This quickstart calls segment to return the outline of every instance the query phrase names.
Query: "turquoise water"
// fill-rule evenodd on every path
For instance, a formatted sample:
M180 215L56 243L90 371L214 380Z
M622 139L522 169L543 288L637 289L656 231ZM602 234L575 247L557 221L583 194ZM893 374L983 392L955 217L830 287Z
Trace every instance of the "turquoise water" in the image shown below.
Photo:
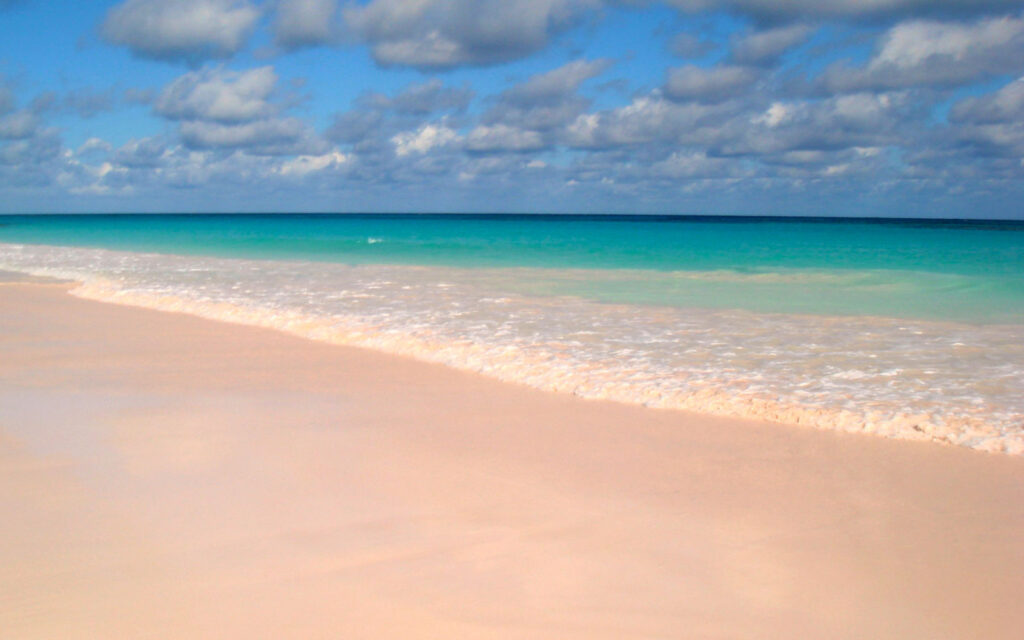
M752 311L884 316L1012 323L1024 316L1024 223L967 221L696 218L562 216L284 215L0 216L0 242L42 244L251 259L327 261L348 264L392 264L464 267L539 267L553 270L542 282L519 282L521 292L542 295L573 295L606 302L747 309ZM570 269L591 270L587 278L564 277L555 271Z
M512 382L585 397L954 444L991 451L1024 454L1024 222L531 216L164 216L0 216L0 269L76 280L76 295L277 329L315 340L365 347L439 363Z

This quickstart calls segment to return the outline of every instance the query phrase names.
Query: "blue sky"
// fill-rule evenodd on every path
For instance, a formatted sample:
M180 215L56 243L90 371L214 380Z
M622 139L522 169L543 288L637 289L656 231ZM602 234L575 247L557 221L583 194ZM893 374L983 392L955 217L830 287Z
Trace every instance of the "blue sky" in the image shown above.
M0 212L263 211L480 211L841 215L1024 218L1024 2L1001 0L405 0L134 0L106 2L0 1Z

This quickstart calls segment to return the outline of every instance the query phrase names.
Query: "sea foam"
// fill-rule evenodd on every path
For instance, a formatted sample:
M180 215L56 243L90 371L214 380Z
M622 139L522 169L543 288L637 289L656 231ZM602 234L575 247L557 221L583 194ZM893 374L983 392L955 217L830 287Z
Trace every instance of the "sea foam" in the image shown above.
M545 390L657 407L944 443L997 452L1024 454L1024 326L1017 324L976 324L859 316L828 316L601 302L558 294L558 283L568 279L629 280L644 277L638 272L525 268L475 269L190 257L77 248L0 244L0 268L79 281L75 294L91 299L188 313L212 319L277 329L314 340L369 348L445 365ZM732 277L721 273L682 272L655 277L688 280Z

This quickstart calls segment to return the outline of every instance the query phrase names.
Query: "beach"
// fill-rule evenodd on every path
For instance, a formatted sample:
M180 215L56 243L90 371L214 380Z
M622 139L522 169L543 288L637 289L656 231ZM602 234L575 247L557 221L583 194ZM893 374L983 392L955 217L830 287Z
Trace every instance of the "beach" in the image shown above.
M441 366L362 349L305 340L276 331L75 298L64 285L7 277L0 291L0 636L15 638L334 638L1016 638L1024 622L1018 598L1024 587L1024 458L949 446L648 408L540 391Z

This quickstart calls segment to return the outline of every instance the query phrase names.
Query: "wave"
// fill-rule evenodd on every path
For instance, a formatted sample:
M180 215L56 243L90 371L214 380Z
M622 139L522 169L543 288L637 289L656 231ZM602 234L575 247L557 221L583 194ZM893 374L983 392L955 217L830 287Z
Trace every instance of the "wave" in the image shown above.
M0 268L80 281L73 294L96 300L186 313L216 320L270 328L322 342L363 347L437 363L548 391L664 408L943 443L1012 454L1024 453L1024 407L1017 391L1024 386L1024 329L1019 325L982 326L873 317L824 317L725 310L609 304L586 299L525 294L506 284L525 280L523 269L494 270L218 259L66 248L0 245ZM544 289L543 274L533 273L531 287ZM581 277L560 271L547 277Z

